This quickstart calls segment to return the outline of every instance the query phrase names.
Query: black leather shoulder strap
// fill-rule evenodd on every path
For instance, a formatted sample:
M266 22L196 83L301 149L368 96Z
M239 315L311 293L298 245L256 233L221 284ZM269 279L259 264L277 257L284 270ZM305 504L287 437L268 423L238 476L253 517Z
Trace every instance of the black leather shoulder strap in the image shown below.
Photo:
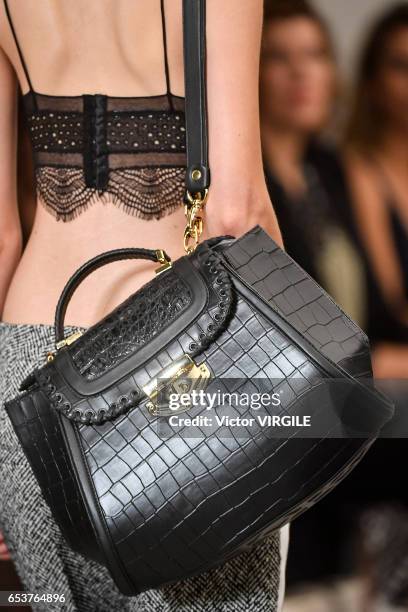
M210 186L210 172L208 164L208 139L207 116L206 81L206 14L206 0L183 0L184 67L185 77L186 128L187 150L186 190L193 194L199 192L203 195L204 190Z

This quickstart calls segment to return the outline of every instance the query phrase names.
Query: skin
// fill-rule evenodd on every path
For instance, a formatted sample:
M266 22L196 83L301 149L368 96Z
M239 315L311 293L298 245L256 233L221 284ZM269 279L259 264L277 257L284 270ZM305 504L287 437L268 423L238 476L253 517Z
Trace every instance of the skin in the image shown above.
M10 555L7 548L2 532L0 532L0 561L9 561L10 559Z
M310 137L321 130L327 121L332 107L335 81L335 68L328 45L327 38L318 24L310 18L299 16L270 22L265 28L262 46L261 78L262 138L264 153L269 164L284 186L287 192L297 196L305 189L302 161L305 148Z
M16 89L19 82L23 93L29 91L1 4L0 15L0 231L0 306L3 321L22 323L52 323L58 298L67 280L76 269L93 256L109 249L127 246L164 249L174 258L183 255L182 240L184 217L183 208L159 221L145 221L129 216L113 205L96 203L70 223L57 222L39 203L37 207L31 234L23 252L16 194L16 122L17 106ZM80 0L81 10L72 11L72 4L50 0L27 0L23 3L10 0L10 9L36 91L56 95L76 95L101 92L111 95L130 96L154 95L165 91L159 3L136 3L131 0L87 2ZM281 238L263 176L259 118L258 82L262 13L262 0L207 0L207 63L210 160L212 183L205 214L206 228L205 237L226 234L240 235L258 222L281 244ZM116 263L97 271L81 285L67 311L66 324L89 326L101 318L153 276L154 265L133 261ZM172 93L184 95L181 34L181 1L166 0L166 16Z
M389 216L384 195L384 187L379 179L378 166L386 179L392 191L393 202L400 219L408 232L408 118L407 114L408 102L408 28L399 28L388 39L383 60L375 78L369 85L370 93L382 115L381 128L378 144L371 153L375 165L360 154L353 151L347 151L347 164L354 196L355 214L361 237L384 298L403 324L408 325L408 302L404 294L402 272L393 239ZM389 342L376 346L374 353L374 367L376 375L380 378L408 377L408 347L404 345L395 346Z

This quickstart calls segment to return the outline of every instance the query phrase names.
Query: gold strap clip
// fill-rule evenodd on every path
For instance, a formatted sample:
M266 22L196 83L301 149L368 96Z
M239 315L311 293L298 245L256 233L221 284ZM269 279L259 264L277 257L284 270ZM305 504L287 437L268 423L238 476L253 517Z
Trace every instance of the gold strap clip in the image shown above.
M186 224L184 232L184 249L187 254L191 254L196 248L203 231L203 219L201 215L208 197L208 189L206 189L203 196L199 191L193 195L188 190L187 194L188 202L185 206Z

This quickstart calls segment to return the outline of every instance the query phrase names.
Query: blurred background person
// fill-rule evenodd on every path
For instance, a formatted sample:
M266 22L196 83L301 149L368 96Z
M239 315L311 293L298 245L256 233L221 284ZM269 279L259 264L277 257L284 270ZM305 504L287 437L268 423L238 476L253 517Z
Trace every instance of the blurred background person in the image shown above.
M375 25L368 39L357 75L354 106L346 135L348 165L354 197L354 212L361 250L367 265L369 294L367 331L374 350L374 366L377 377L382 378L408 377L408 4L404 2L391 7Z
M353 196L352 203L358 245L365 263L368 289L366 328L373 350L373 365L376 378L387 379L387 391L395 398L401 416L405 412L408 398L407 384L393 379L408 379L408 2L392 4L375 23L368 36L357 71L353 106L346 132L346 160ZM338 494L345 494L362 508L368 508L361 515L359 549L362 573L365 586L365 610L378 610L382 604L388 610L408 610L408 492L399 468L407 452L407 439L380 439ZM406 432L406 417L402 422Z
M333 43L327 26L316 10L306 0L266 0L264 4L264 30L261 59L260 84L261 119L264 167L270 194L280 223L286 251L337 300L354 319L361 320L363 310L359 259L345 230L349 225L350 199L342 165L334 148L323 135L334 118L339 88Z
M361 289L364 281L358 255L348 231L350 224L350 196L342 163L333 145L324 137L324 133L333 119L339 91L338 79L333 45L328 28L318 12L306 0L266 0L264 4L264 27L262 44L260 78L261 132L265 173L269 190L279 222L286 251L356 319L360 319L364 310L363 303L364 293ZM291 539L287 571L287 581L289 589L304 583L317 583L335 576L342 570L343 540L350 530L347 520L342 514L342 504L332 503L334 493L291 525Z
M261 123L265 175L288 253L321 284L368 333L373 346L376 373L395 377L408 370L408 361L405 357L405 324L408 320L408 258L406 239L408 235L408 78L408 54L407 3L393 9L375 27L362 63L371 67L369 84L364 71L357 75L356 100L347 134L347 155L335 149L336 138L330 137L341 98L333 44L328 28L314 6L302 0L266 0L260 78ZM395 602L399 599L394 591L397 565L404 556L404 549L392 558L384 556L385 549L395 550L395 529L388 529L404 516L407 496L396 467L406 447L405 440L392 439L378 442L349 478L324 500L292 524L287 576L289 593L302 585L327 585L319 604L322 610L347 609L348 595L340 604L333 584L346 579L349 586L360 572L358 592L352 589L357 612L373 612L376 608L370 606L376 590ZM371 217L371 196L387 206L390 230L387 237L385 216ZM398 306L398 326L392 335L386 335L392 327L385 306L392 303ZM393 369L389 356L382 356L393 344L398 339L395 356L397 363L403 356L406 362ZM361 538L356 539L359 528L369 522L373 529L361 529ZM385 279L382 289L376 282L377 267L381 269L378 279ZM390 265L390 244L394 245L394 265ZM398 160L399 172L392 172L394 155ZM366 190L367 173L371 178L371 194ZM313 600L310 609L316 611L317 600ZM381 533L385 539L380 547L374 548L381 540ZM388 505L377 511L378 503ZM373 54L378 68L373 69Z

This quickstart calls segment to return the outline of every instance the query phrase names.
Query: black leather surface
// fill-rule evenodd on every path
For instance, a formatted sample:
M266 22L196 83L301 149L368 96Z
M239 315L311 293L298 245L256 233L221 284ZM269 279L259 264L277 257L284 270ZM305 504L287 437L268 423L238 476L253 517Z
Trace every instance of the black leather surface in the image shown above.
M266 300L286 320L318 350L332 361L345 369L353 376L367 379L372 377L372 373L369 340L366 335L340 308L326 292L292 259L274 243L262 228L258 226L230 245L226 243L220 247L226 258L238 275Z
M187 157L186 187L191 193L202 192L210 186L210 171L208 163L207 103L206 94L206 64L205 17L206 5L205 0L183 0L183 23L185 82L186 95L185 100ZM199 175L196 179L193 174L194 170L199 170Z
M275 439L266 428L247 438L210 436L193 439L174 435L166 439L158 435L157 422L146 409L146 400L139 390L165 366L187 353L210 368L214 386L232 378L241 381L242 388L256 389L257 379L280 379L285 401L280 408L293 415L302 413L305 400L326 377L363 377L371 372L367 339L361 331L302 270L258 226L239 240L210 241L188 258L191 274L188 286L194 295L194 281L206 287L205 305L174 334L170 326L158 326L155 338L140 348L138 342L141 326L119 327L132 346L133 353L118 364L114 355L111 369L103 367L96 380L88 378L86 369L75 366L75 355L84 350L88 361L102 349L104 321L87 331L77 343L61 350L54 361L35 372L35 390L63 415L76 410L85 417L88 411L98 419L92 424L78 424L61 415L73 469L82 485L85 505L95 524L102 557L109 559L109 569L122 590L132 593L201 572L230 558L273 529L296 517L340 481L372 444L372 439L335 438L331 439ZM356 415L373 437L393 411L381 398L357 383L348 412ZM28 434L22 439L26 448L33 445L24 404L16 400L8 413ZM120 306L107 320L128 316ZM143 302L138 316L146 318L150 302ZM77 537L70 523L65 531L69 540ZM33 463L35 471L45 470L37 456ZM149 289L162 283L164 276L153 280ZM101 411L110 409L109 418L102 422ZM118 345L123 344L119 332Z
M162 278L160 283L151 282L140 292L132 296L112 315L105 319L102 323L98 323L82 341L77 343L72 353L72 359L80 375L90 380L100 377L122 361L128 356L133 354L174 321L191 305L193 296L184 280L174 270L170 270Z
M332 479L340 480L339 468L345 474L356 453L369 446L371 442L358 440L282 440L269 438L265 429L249 439L219 439L215 437L193 440L176 436L164 441L156 433L154 424L146 409L140 407L114 423L100 427L81 427L81 436L86 458L91 472L110 532L134 584L143 589L202 571L227 558L258 531L263 534L306 509L310 503L309 496ZM282 378L288 375L298 378L284 382L289 400L282 408L290 414L298 414L300 397L312 388L323 375L269 323L241 299L229 327L205 353L205 361L216 377L253 377L247 386L255 390L254 380L263 375ZM197 416L193 409L188 416Z
M87 510L84 504L76 483L75 476L60 428L58 415L40 389L36 389L21 396L8 404L8 410L15 430L36 476L45 499L51 508L58 524L66 538L75 550L88 556L97 561L102 562L101 552L95 540L92 526L89 520Z

